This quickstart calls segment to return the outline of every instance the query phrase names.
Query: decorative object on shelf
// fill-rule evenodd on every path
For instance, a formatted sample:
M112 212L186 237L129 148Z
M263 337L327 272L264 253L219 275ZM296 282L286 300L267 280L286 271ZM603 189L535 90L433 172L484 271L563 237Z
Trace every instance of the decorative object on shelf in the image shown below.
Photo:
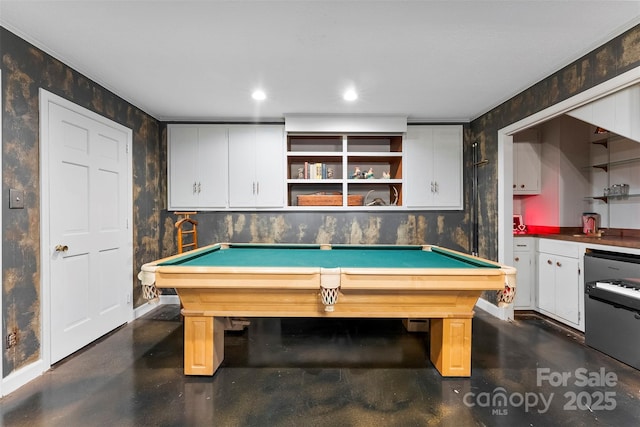
M304 179L304 168L300 167L299 169L298 167L297 173L298 171L298 176L297 174L298 179Z
M608 130L605 129L601 127L596 127L594 134L601 134L608 133Z
M629 185L627 184L614 184L609 188L608 189L608 194L604 194L610 196L625 196L629 194ZM607 188L605 188L605 193L607 192Z
M383 179L390 179L390 173L387 171L383 171L382 176Z
M342 193L336 192L334 193L318 192L317 193L307 194L297 196L297 206L342 206L342 202L343 198ZM348 206L362 206L365 198L361 195L355 195L349 194L347 197Z
M394 194L394 200L391 205L396 207L399 199L399 193L396 187L394 186L392 187Z
M363 173L362 172L358 166L356 166L354 171L351 176L352 179L360 179L363 177Z
M373 168L369 168L369 170L365 173L364 178L367 179L373 179L374 177L374 175Z
M372 201L368 201L369 196L376 190L370 190L366 195L364 199L364 202L365 206L385 206L386 202L382 199L378 197L374 198Z
M518 234L522 234L526 233L527 229L527 227L523 222L523 220L522 215L517 214L513 214L513 233Z
M334 177L334 169L332 168L327 168L326 170L327 172L326 177L327 175L327 179L333 179Z

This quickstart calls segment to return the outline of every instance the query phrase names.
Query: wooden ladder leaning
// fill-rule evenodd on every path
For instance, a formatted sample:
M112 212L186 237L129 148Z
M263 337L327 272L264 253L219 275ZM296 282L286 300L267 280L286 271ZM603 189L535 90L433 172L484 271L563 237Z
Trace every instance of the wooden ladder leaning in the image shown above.
M182 253L186 250L190 250L197 249L198 247L197 228L198 222L189 216L196 214L196 212L175 212L175 214L181 217L175 224L177 231L177 245L178 253Z

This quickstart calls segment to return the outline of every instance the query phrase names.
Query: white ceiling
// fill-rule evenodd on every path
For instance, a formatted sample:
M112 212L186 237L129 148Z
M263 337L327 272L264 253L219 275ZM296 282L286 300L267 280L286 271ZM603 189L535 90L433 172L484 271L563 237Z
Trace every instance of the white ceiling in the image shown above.
M410 121L468 121L484 113L640 22L640 1L407 1L403 0L283 1L214 1L142 0L124 1L0 0L0 24L157 118L166 121L279 120L287 113L331 114L382 114L407 115ZM351 85L359 92L359 100L348 104L340 95ZM250 98L251 91L260 86L269 98L259 103Z

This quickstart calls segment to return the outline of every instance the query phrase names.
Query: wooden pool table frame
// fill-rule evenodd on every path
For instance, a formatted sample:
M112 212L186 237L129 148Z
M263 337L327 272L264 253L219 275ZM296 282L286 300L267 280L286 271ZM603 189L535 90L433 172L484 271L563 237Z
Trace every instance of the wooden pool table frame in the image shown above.
M433 268L342 268L338 269L262 267L212 267L158 266L159 263L174 259L185 254L173 256L143 265L139 277L144 285L175 289L183 306L184 326L184 374L189 375L213 375L224 359L224 317L329 317L430 319L430 359L442 376L467 377L471 375L471 344L473 308L484 290L501 290L506 285L515 286L515 268L506 266L458 252L439 248L461 256L497 265L500 268L467 268L455 269ZM328 311L320 299L321 283L327 280L332 283L339 279L338 299L332 311ZM197 251L211 250L217 245L211 245ZM222 249L234 244L218 244ZM426 245L422 249L428 251L434 246Z

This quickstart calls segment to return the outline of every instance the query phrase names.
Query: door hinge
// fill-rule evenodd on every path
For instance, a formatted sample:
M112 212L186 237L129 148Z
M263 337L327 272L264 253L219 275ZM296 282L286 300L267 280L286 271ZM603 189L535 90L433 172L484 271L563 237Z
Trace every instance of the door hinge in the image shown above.
M130 153L129 152L129 145L127 142L126 147L126 154Z

